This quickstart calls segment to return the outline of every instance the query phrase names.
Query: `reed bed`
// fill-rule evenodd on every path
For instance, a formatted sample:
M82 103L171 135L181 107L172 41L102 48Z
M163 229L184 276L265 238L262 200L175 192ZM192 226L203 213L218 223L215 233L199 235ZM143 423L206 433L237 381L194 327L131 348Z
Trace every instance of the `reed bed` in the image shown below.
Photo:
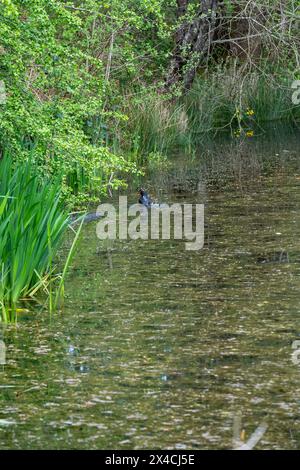
M69 224L69 215L63 208L60 196L60 181L41 180L35 172L34 165L29 160L14 167L12 156L5 154L0 163L0 320L7 322L16 320L20 299L32 297L42 289L48 293L50 306L52 308L58 305L58 297L63 291L63 282L74 246L72 246L63 274L59 279L59 286L54 297L50 295L53 287L48 288L52 283L55 273L54 259Z

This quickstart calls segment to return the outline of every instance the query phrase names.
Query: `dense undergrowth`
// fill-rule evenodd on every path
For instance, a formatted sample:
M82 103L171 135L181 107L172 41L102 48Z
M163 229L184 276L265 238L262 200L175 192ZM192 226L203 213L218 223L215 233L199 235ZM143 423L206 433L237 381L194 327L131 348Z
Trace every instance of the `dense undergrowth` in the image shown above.
M293 80L299 78L298 58L297 12L292 1L287 3L282 13L271 0L252 2L220 2L217 13L219 18L215 45L202 60L189 49L176 51L183 55L186 74L200 61L191 90L183 90L179 82L167 91L163 86L171 64L176 56L174 41L179 30L192 24L200 4L191 0L183 2L188 8L186 14L179 18L173 0L127 0L87 1L37 0L0 0L0 154L8 150L17 162L27 159L29 153L38 174L61 179L61 194L70 207L81 207L98 200L109 191L125 186L128 175L137 174L145 165L168 158L178 151L193 155L199 143L208 133L227 132L235 139L253 137L258 131L263 133L265 122L272 120L299 120L299 107L291 102ZM252 30L253 41L246 37L249 48L234 52L233 46L237 47L235 37L240 36L245 24L241 18L248 18L246 36Z

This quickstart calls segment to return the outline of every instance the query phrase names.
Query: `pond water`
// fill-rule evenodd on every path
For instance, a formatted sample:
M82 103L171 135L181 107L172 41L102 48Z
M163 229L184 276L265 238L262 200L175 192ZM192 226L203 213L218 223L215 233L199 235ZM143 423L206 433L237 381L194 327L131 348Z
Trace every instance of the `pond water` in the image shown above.
M178 159L168 168L150 171L144 183L154 196L165 202L205 203L205 247L199 251L185 251L184 241L118 241L108 244L97 239L95 222L85 226L79 248L67 281L64 312L50 316L45 310L35 307L28 313L19 316L18 324L0 328L0 449L229 449L233 447L233 422L242 421L239 432L246 441L263 422L267 428L257 449L300 449L300 366L292 361L292 343L300 338L299 318L300 296L300 173L299 133L294 131L287 135L254 140L231 162L238 172L223 185L209 179L196 156L193 163ZM220 146L213 164L222 174L222 155L227 162L225 146ZM255 166L242 156L255 154ZM133 189L129 191L129 200L135 203L136 195ZM251 170L251 178L243 178L248 166ZM268 162L264 169L256 162Z

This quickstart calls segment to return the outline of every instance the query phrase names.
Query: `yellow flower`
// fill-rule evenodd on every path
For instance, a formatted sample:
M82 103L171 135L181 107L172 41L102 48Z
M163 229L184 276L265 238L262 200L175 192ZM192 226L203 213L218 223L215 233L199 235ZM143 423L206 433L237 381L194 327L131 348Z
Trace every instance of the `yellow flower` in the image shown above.
M248 108L246 113L249 117L250 116L254 115L254 111L255 110L251 109Z
M251 129L251 131L247 131L246 133L247 137L251 137L255 134L254 133Z

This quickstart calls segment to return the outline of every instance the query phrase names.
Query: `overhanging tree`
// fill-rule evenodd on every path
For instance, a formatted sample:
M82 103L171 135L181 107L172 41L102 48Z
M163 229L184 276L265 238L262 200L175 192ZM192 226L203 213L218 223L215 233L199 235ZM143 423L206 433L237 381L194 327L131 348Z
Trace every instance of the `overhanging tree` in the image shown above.
M179 25L175 35L175 47L166 81L166 89L169 90L175 85L180 84L186 90L190 88L193 82L197 69L210 50L215 32L217 15L218 4L218 0L202 0L196 3L191 0L177 0L177 16Z

